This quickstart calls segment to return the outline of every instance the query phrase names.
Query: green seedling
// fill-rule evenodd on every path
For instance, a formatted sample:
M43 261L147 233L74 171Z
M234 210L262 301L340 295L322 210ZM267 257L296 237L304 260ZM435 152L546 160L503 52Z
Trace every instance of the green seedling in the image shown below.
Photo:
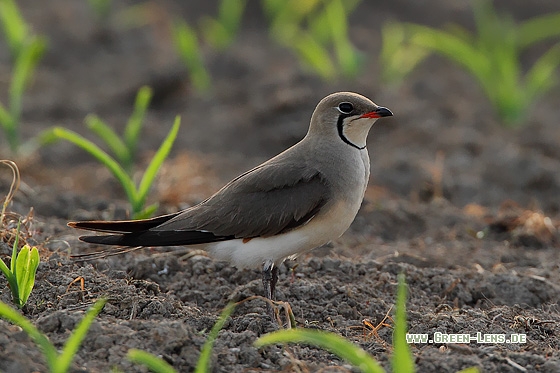
M201 353L197 365L195 369L195 373L204 373L210 371L210 361L214 344L219 332L225 324L228 318L234 310L236 303L229 303L224 309L221 314L217 321L212 328L205 343L202 348Z
M34 286L36 273L40 260L39 254L37 248L26 245L18 252L18 248L20 227L20 222L18 222L16 235L13 246L12 255L9 268L0 258L0 269L6 278L11 292L13 301L20 309L25 306Z
M195 30L184 20L176 20L173 24L172 28L174 44L181 60L187 69L193 86L196 91L204 93L209 91L211 84L210 76L206 69L203 58L197 34Z
M88 310L85 316L79 323L65 343L61 353L57 353L57 348L50 342L48 338L37 329L30 321L13 309L4 303L0 301L0 317L1 317L22 328L29 336L41 349L46 360L50 373L64 373L69 371L72 362L93 321L103 308L106 302L106 299L100 299Z
M158 373L177 373L177 371L168 363L164 360L148 352L142 350L134 349L130 349L127 354L127 358L134 363L143 365L153 372Z
M259 348L267 345L274 344L300 343L314 346L325 349L359 368L362 372L379 373L384 372L383 368L370 356L361 348L340 336L333 333L316 330L297 328L299 329L288 329L266 334L255 341L254 345Z
M31 34L28 26L23 19L15 2L11 0L2 0L0 3L0 21L2 24L6 40L12 55L13 64L7 105L0 103L0 127L5 135L12 154L17 154L20 150L20 122L22 110L22 100L25 89L28 87L38 63L45 51L47 43L45 38L37 36ZM32 148L32 141L25 147Z
M21 220L19 218L13 240L12 254L9 268L0 258L0 269L6 278L12 294L13 302L20 308L24 307L31 293L34 286L36 273L40 260L39 254L36 247L31 248L27 243L18 253L19 240L20 236ZM8 206L19 188L20 182L20 175L19 170L15 162L8 160L0 160L0 164L7 165L11 170L13 174L12 182L8 192L4 199L0 213L0 227L5 232L11 232L7 228L10 224L6 218L6 214Z
M150 87L145 86L139 89L136 97L133 111L128 121L123 133L122 138L108 125L98 116L91 114L85 118L85 122L88 128L98 136L107 146L113 154L115 158L127 173L132 176L134 169L134 164L136 159L139 137L143 124L146 112L152 97L153 93Z
M321 22L323 28L325 23L329 26L331 33L331 41L338 65L343 76L349 78L353 78L357 76L361 70L363 62L363 57L356 49L349 38L348 31L348 19L351 13L359 3L359 1L350 1L334 0L329 2L325 5L324 14L327 22Z
M354 77L359 73L363 59L348 38L348 17L361 0L346 1L336 0L293 1L263 0L263 7L270 20L270 32L273 38L282 45L293 50L302 63L324 79L332 79L340 75L347 77Z
M179 130L181 117L177 116L172 128L162 143L147 167L140 181L137 186L132 178L116 160L94 143L80 135L70 130L60 127L55 127L43 136L43 143L47 144L62 139L72 143L89 153L107 168L120 183L124 191L131 206L133 218L138 219L149 217L154 213L158 206L157 203L145 207L148 194L158 172L170 152ZM108 134L101 136L104 137L110 138ZM97 130L101 130L105 127L101 126Z
M218 17L214 18L206 16L201 19L201 30L205 40L209 44L215 49L219 50L223 50L230 46L234 40L238 32L241 20L247 1L248 0L221 0L219 6Z
M380 373L385 372L378 362L364 350L355 344L334 333L317 330L301 329L288 329L274 332L265 335L256 340L254 344L258 348L273 344L301 343L325 349L360 369L361 371L369 373ZM392 371L402 373L411 373L415 371L414 362L410 348L406 341L406 309L407 287L405 282L404 275L399 275L399 281L397 293L395 324L393 342ZM478 372L477 367L470 367L458 373L474 373Z
M190 80L195 90L201 93L207 93L211 87L211 78L205 66L199 35L196 29L190 26L185 20L177 19L172 26L173 41L177 52L188 72ZM214 18L207 16L203 16L200 20L201 35L205 42L217 50L223 50L230 46L234 40L238 32L241 20L246 4L246 0L221 0L219 6L218 17Z
M423 61L430 53L428 49L409 42L409 36L403 23L390 22L383 25L381 30L382 38L382 47L380 55L381 77L385 83L395 85L401 84L405 77L411 73L417 65Z
M406 340L407 324L406 306L407 294L407 287L404 274L400 274L398 277L398 284L396 305L395 314L395 324L393 336L393 354L391 362L393 372L415 372L413 357L409 345Z
M214 344L219 332L223 327L228 318L234 310L236 303L230 303L225 307L217 321L212 328L205 343L202 348L198 362L195 368L195 373L203 373L210 372L210 361ZM169 364L162 359L142 350L130 349L127 355L128 359L135 363L144 365L154 372L159 373L176 373L176 370Z
M297 55L301 63L311 69L316 74L326 80L332 80L337 74L336 67L331 58L329 51L314 38L312 34L303 32L300 32L291 44L291 48Z
M94 12L96 14L97 18L104 21L108 19L111 9L112 0L88 0L88 3L90 7Z
M406 39L401 45L401 50L394 46L387 46L386 50L394 49L392 56L397 62L401 55L413 55L411 65L416 64L423 56L418 47L441 55L462 67L476 79L504 124L508 126L520 125L528 116L535 101L557 83L557 69L560 64L560 43L550 47L526 72L522 67L520 56L523 51L541 41L560 36L560 13L550 14L538 17L516 24L510 16L497 14L489 0L480 0L475 2L473 7L476 30L474 34L457 25L451 25L447 31L416 24L405 24ZM392 62L382 60L382 65L386 67ZM391 53L387 52L381 56L386 59ZM385 72L390 77L393 72Z
M2 25L5 37L13 59L18 55L30 37L30 33L29 28L22 16L15 1L11 0L2 0L0 3L0 21Z
M334 333L300 328L292 328L266 334L255 341L254 345L258 348L273 344L302 343L325 349L359 368L362 372L373 373L384 373L385 371L377 361L364 350L353 343ZM406 340L406 308L407 288L403 274L398 276L399 281L397 294L392 363L392 372L411 373L415 371L413 356ZM233 310L236 304L230 303L222 312L218 320L213 327L202 349L195 371L197 373L210 372L210 359L215 339ZM173 367L162 359L147 352L131 348L128 353L128 359L136 363L144 365L154 372L159 373L175 373L176 371ZM461 370L457 373L478 373L479 371L475 366ZM243 301L253 299L249 298Z

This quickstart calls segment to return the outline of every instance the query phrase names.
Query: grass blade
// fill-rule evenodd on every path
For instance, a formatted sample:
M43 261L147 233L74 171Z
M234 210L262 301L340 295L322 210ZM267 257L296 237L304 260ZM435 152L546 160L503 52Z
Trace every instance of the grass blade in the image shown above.
M461 370L455 373L480 373L480 371L477 367L473 366Z
M453 35L441 30L433 29L427 26L412 24L407 24L408 31L412 33L411 42L415 45L432 50L448 58L463 67L476 76L480 76L488 71L490 66L486 57L472 45L465 42L464 38Z
M18 287L17 286L17 282L16 278L1 258L0 261L0 270L2 271L6 278L8 282L8 284L13 296L14 292L12 289L14 289L17 291ZM15 297L13 297L14 302L15 304Z
M400 84L408 74L429 55L428 49L415 45L409 43L405 28L402 23L390 22L384 24L382 28L382 48L380 58L382 73L382 80L390 84Z
M328 16L328 23L331 29L333 43L339 66L346 77L356 77L360 70L360 60L359 55L348 38L348 27L347 20L348 16L341 0L333 0L328 4L326 5L325 11Z
M172 366L162 359L148 352L136 349L130 349L127 354L127 358L134 363L145 365L149 369L154 372L161 373L176 373L176 370Z
M232 43L238 32L240 21L244 11L246 3L246 0L221 0L219 7L219 11L218 18L204 17L201 20L201 28L206 41L215 48L221 50L225 49Z
M127 147L114 130L109 126L100 118L96 115L90 113L84 120L88 128L94 132L109 148L122 165L126 165L131 156Z
M201 53L197 36L195 30L190 27L185 21L179 20L174 23L173 28L173 36L179 55L189 72L190 78L195 89L201 92L205 92L209 90L211 80L209 75L204 66L203 58Z
M552 14L548 14L538 17L532 18L522 23L518 27L518 32L519 38L518 42L520 48L525 48L530 46L537 42L553 37L556 37L560 35L560 13L554 13Z
M146 112L152 98L153 92L151 88L147 86L143 86L139 90L136 97L133 112L130 117L125 128L123 135L124 142L128 151L129 156L127 162L123 163L127 168L132 167L137 148L139 137Z
M145 171L138 188L137 197L135 201L136 206L140 207L134 211L139 212L143 206L150 188L161 166L169 154L176 138L180 127L180 116L177 116L172 128L167 136L152 159L150 163Z
M336 70L332 62L329 54L327 50L308 33L302 31L298 38L294 38L293 45L301 60L305 63L316 73L325 79L330 79L334 78L336 74Z
M39 345L46 359L50 371L55 373L55 368L57 364L57 351L50 341L28 320L13 309L4 303L0 301L0 317L1 317L22 328L37 345Z
M33 72L46 49L46 42L43 38L34 37L31 41L22 48L16 59L13 72L11 85L10 86L10 110L13 116L17 115L19 118L19 114L21 111L21 98L26 87L32 76Z
M394 336L393 342L394 350L392 358L392 370L395 372L413 372L415 371L413 358L408 344L406 340L407 324L406 309L407 287L404 275L400 274L398 277L398 287L397 294Z
M156 202L146 207L141 211L135 214L134 217L136 219L146 219L151 217L156 211L160 204Z
M19 236L20 230L21 220L18 220L17 228L16 229L17 233L15 237L12 249L12 254L10 266L10 269L13 275L16 276L16 263L17 253L19 241Z
M197 365L195 369L195 373L205 373L210 371L210 360L214 343L217 337L219 332L223 327L228 318L231 314L235 307L235 303L229 303L224 309L221 314L217 321L212 328L209 334L205 343L202 348L199 359Z
M0 103L0 126L4 128L5 132L11 125L11 116L6 109L2 103Z
M75 355L87 333L93 321L103 308L107 300L105 299L100 299L88 310L84 318L83 318L67 340L61 353L57 360L57 366L53 373L61 373L66 372L69 368Z
M220 4L219 9L218 19L227 31L232 35L236 35L246 4L247 0L222 0Z
M0 3L0 18L1 22L4 27L4 34L12 55L15 58L19 53L28 36L28 28L19 11L16 5L16 2L12 0L2 0Z
M383 368L370 356L361 348L336 334L317 330L301 329L287 329L269 333L256 340L254 344L257 348L272 344L293 343L303 343L325 349L352 364L356 366L364 372L375 373L384 373Z
M110 171L121 184L126 194L128 199L131 204L137 200L137 194L135 186L133 182L127 174L119 164L105 152L92 142L84 138L80 135L70 130L60 127L54 127L51 133L58 137L68 141L83 149L107 167Z
M108 19L111 9L111 4L112 0L88 0L89 7L93 9L96 15L99 19L100 20L106 21Z
M543 94L557 83L556 71L560 63L560 44L556 44L537 60L526 75L526 88L525 93L528 101L531 102L539 95Z

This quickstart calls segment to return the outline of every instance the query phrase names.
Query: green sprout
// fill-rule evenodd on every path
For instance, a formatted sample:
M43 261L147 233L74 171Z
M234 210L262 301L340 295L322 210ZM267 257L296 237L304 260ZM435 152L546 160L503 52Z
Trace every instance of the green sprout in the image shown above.
M195 369L195 373L204 373L210 371L210 361L214 344L219 332L223 327L228 318L234 310L236 303L229 303L224 309L218 319L212 328L202 349ZM176 370L169 364L162 359L142 350L130 349L127 355L128 359L135 363L144 365L154 372L159 373L176 373Z
M407 287L404 274L400 274L398 277L398 284L396 305L395 314L395 324L393 336L393 345L394 351L391 362L393 372L415 372L413 357L409 345L406 340L407 324L406 306L407 292Z
M273 344L301 343L323 348L354 365L364 372L369 373L384 373L385 371L378 362L363 349L335 333L301 328L292 328L269 333L261 337L254 342L255 347L259 348ZM398 277L398 285L395 316L395 325L393 343L393 355L391 361L393 372L411 373L415 371L413 356L406 340L407 323L406 310L407 287L404 277L401 273ZM201 352L198 363L195 368L196 373L210 372L210 360L214 342L223 326L237 304L254 298L248 298L240 302L228 304L211 330ZM176 373L175 369L168 363L152 354L141 350L130 349L127 355L128 359L135 363L144 365L154 372L159 373ZM456 373L479 373L478 367L469 367Z
M39 254L36 247L31 247L26 244L18 253L18 249L20 226L21 221L18 221L17 230L13 245L12 255L9 268L0 258L0 269L6 278L12 295L12 300L20 309L24 307L31 293L35 283L35 276L40 260Z
M152 371L156 373L177 373L177 371L168 363L164 360L148 352L142 350L134 349L130 349L127 354L127 358L134 363L141 364L145 366Z
M131 177L138 147L139 136L142 129L145 115L153 94L150 87L145 86L140 88L135 99L134 108L125 128L123 133L122 138L109 126L101 119L97 116L93 114L88 115L85 119L86 126L99 137L109 148L118 162Z
M354 77L360 72L364 59L349 39L348 19L361 0L262 0L261 4L269 19L271 37L281 45L292 50L302 63L324 79L333 79L339 76ZM211 79L204 62L201 49L201 39L216 50L223 50L231 45L239 30L240 23L247 1L243 0L220 0L217 18L205 16L200 19L201 37L196 30L183 20L177 20L172 27L174 42L180 58L186 67L195 90L204 93L210 89Z
M257 347L263 347L270 344L301 343L307 344L325 349L359 368L362 372L379 373L384 373L383 368L370 356L365 351L359 347L340 336L334 333L316 330L297 328L299 329L288 329L266 334L255 341L254 345Z
M325 79L332 79L339 75L347 77L354 77L359 73L363 59L349 39L348 32L348 18L361 0L346 1L338 0L317 0L304 2L295 0L263 0L263 7L271 22L270 31L273 38L282 45L293 50L303 64L308 66L317 74Z
M218 17L214 18L206 16L201 19L201 27L202 33L207 43L217 50L223 50L230 46L234 40L238 32L241 20L247 1L248 0L221 0L219 6L218 13Z
M497 14L489 0L480 0L475 2L473 7L476 30L475 35L457 25L450 26L448 30L441 30L418 24L405 24L405 38L391 40L385 36L385 41L389 40L390 44L384 47L385 53L381 53L382 65L385 69L383 75L390 78L396 74L392 70L404 65L406 70L411 70L425 56L419 48L442 55L469 72L478 82L500 118L508 126L520 125L527 117L534 102L557 83L556 71L560 63L560 43L551 47L524 73L520 58L521 53L538 42L560 36L560 12L532 18L516 25L511 16ZM410 61L402 62L403 56L412 57Z
M31 248L27 243L18 253L19 240L20 238L21 218L18 220L13 242L12 253L9 268L0 258L0 269L6 278L12 294L13 302L20 308L24 307L31 293L34 286L36 273L40 260L39 254L36 247ZM7 228L10 224L7 218L7 209L15 194L19 188L21 179L19 170L15 162L8 160L0 160L0 164L6 165L11 169L13 176L11 184L0 211L0 225L5 232L11 232ZM10 238L5 241L9 242Z
M282 330L266 334L255 341L254 345L258 348L273 344L302 343L325 349L357 367L363 372L372 373L380 373L385 372L378 362L363 349L340 336L334 333L317 330L299 329ZM397 292L395 326L393 338L392 372L411 373L415 371L414 362L410 348L406 341L406 308L407 288L403 274L398 276L398 288ZM479 371L476 367L471 367L461 371L460 373L475 373Z
M189 25L185 20L177 19L172 25L172 31L175 48L180 58L187 70L192 84L194 88L197 92L206 93L211 89L211 77L205 66L200 40L197 30ZM200 19L201 34L205 41L212 47L217 50L223 50L230 46L238 32L241 20L247 0L221 0L219 6L217 18L205 16Z
M89 0L87 1L90 7L95 13L99 20L103 20L104 21L108 19L111 8L112 0Z
M386 83L396 85L400 84L409 73L430 54L429 50L423 47L413 44L409 42L409 36L403 23L389 22L383 25L381 30L382 38L382 49L379 57L381 66L381 79Z
M138 90L132 113L121 137L99 117L92 114L87 116L85 120L86 124L91 131L96 134L109 149L113 155L108 154L93 142L73 131L62 127L55 127L43 134L42 139L43 145L62 139L70 142L86 151L104 165L120 183L131 206L133 218L138 219L149 217L159 208L157 203L145 207L148 194L158 172L169 153L178 134L181 120L176 116L173 126L146 169L138 186L133 178L135 160L141 131L143 126L145 115L152 96L152 90L148 87L143 87Z
M210 76L206 69L203 58L198 38L197 33L185 20L176 20L173 25L172 29L175 46L180 58L186 67L190 76L191 81L195 90L199 92L208 92L210 88L211 82Z
M56 348L45 335L40 332L29 320L4 303L0 301L0 317L1 317L22 328L29 336L41 349L46 360L50 373L64 373L69 371L72 362L94 319L101 311L106 303L106 299L100 299L88 310L85 316L79 323L65 343L61 353L58 353Z
M255 341L254 345L258 348L272 344L301 343L307 344L325 349L359 368L361 371L371 373L381 373L385 371L374 358L369 355L363 349L340 336L334 333L317 330L299 329L292 329L282 330L266 334ZM406 299L406 287L402 281L399 284L399 289L397 303L398 308ZM410 354L407 352L403 353L397 350L395 345L395 355L399 352L399 357L405 359L410 359ZM398 323L403 321L397 319ZM401 372L411 372L404 370ZM406 338L403 334L402 339ZM408 349L407 345L403 346ZM398 348L402 348L400 344ZM402 292L401 288L405 289Z
M11 153L15 154L20 151L20 122L22 110L22 100L24 92L31 80L38 63L46 49L46 39L43 37L32 35L28 26L23 19L19 10L16 4L13 0L2 0L0 3L0 21L3 27L5 37L11 53L13 62L11 81L9 86L8 105L0 103L0 127L5 134ZM32 148L32 142L30 142L25 148Z
M131 206L134 220L148 217L152 215L158 207L157 203L145 207L146 200L150 189L161 166L167 157L171 149L177 135L180 125L180 118L178 115L171 130L152 159L145 171L140 182L137 187L134 181L118 163L110 156L95 144L76 133L61 127L55 127L52 133L60 139L64 139L73 143L87 152L94 157L110 170L115 177L120 183L123 188Z

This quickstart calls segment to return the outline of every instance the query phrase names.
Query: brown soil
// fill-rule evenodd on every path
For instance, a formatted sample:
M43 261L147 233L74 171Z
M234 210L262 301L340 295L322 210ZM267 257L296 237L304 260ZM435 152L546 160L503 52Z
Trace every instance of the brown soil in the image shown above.
M182 115L182 127L172 155L153 190L150 201L162 201L159 213L174 211L200 201L236 175L295 143L305 134L312 108L326 93L342 90L357 91L392 109L396 116L379 123L372 131L369 142L373 176L362 209L349 231L341 239L280 267L279 298L289 302L300 326L333 331L362 346L389 370L392 328L381 327L376 337L361 321L380 322L395 302L396 276L403 271L409 285L408 316L410 333L526 333L527 343L413 344L418 372L453 372L472 365L489 372L560 372L560 273L559 269L560 187L560 91L558 87L535 104L526 125L513 131L502 127L476 84L464 73L440 58L430 58L398 88L384 86L377 80L381 22L391 19L441 26L450 19L472 28L468 5L436 0L411 5L407 2L363 2L351 20L351 37L367 58L364 72L356 79L324 83L300 67L293 55L269 41L264 17L255 5L246 13L239 37L227 52L204 51L215 88L207 98L194 93L173 49L165 23L178 14L193 22L202 14L215 14L215 4L201 5L197 2L154 2L148 26L125 30L114 19L102 25L83 1L51 0L48 7L31 0L18 1L34 30L49 37L49 48L24 103L23 138L60 124L89 136L82 119L93 111L121 130L129 115L136 90L147 83L156 89L141 145L142 167L168 131L176 114ZM105 372L115 368L128 372L147 371L125 359L129 348L139 348L163 357L179 371L192 371L208 333L227 301L262 293L259 269L241 270L199 254L184 257L185 249L167 251L153 248L90 262L72 260L69 255L90 252L96 247L77 241L79 233L66 227L67 220L127 218L127 207L123 193L107 171L70 143L42 148L33 159L19 159L23 185L10 209L24 215L34 208L31 242L40 245L42 257L34 290L23 313L60 348L91 303L104 296L109 299L74 360L72 372ZM238 307L217 338L213 358L213 372L284 371L343 371L356 370L326 351L301 345L254 348L255 338L274 329L262 301L250 301ZM48 369L39 349L20 328L0 319L0 372L44 372ZM558 1L499 1L496 5L520 19L559 10ZM10 60L6 46L0 44L0 101L6 102ZM0 179L2 195L11 181L5 167ZM114 14L132 4L125 1L113 1ZM10 304L10 291L2 284L0 299ZM71 281L83 277L84 291ZM5 260L11 249L3 244L2 255Z

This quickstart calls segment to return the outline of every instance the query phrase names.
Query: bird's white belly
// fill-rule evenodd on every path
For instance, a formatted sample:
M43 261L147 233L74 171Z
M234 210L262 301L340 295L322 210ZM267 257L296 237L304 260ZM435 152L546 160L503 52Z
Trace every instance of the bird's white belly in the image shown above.
M204 247L216 259L228 261L240 268L261 266L264 262L279 264L288 257L300 254L325 244L330 241L341 236L348 228L356 215L361 203L361 198L351 203L341 202L330 208L323 214L319 214L305 225L289 232L274 236L253 238L249 240L237 239L212 243Z

